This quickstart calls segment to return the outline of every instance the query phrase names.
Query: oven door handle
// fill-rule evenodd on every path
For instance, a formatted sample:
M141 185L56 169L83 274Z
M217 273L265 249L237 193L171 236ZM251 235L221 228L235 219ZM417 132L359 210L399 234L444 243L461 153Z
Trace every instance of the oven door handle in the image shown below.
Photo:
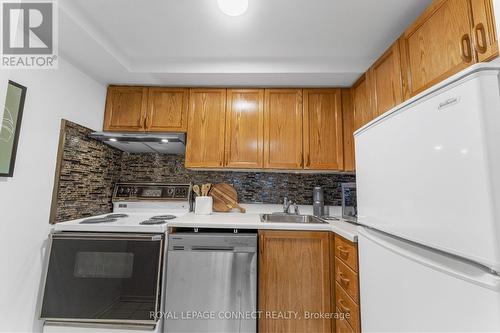
M116 233L105 233L97 232L93 233L61 232L57 232L51 234L52 239L81 239L112 240L132 240L155 241L161 241L165 235L162 234L138 234Z

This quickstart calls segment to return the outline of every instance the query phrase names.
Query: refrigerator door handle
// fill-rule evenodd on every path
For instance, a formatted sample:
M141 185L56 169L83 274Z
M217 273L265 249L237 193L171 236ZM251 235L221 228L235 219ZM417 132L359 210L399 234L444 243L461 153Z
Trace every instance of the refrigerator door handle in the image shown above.
M392 252L405 257L420 264L424 265L430 268L489 289L500 292L500 276L488 270L487 268L466 260L435 250L434 250L387 235L376 230L360 227L358 230L360 236L365 238L383 247Z

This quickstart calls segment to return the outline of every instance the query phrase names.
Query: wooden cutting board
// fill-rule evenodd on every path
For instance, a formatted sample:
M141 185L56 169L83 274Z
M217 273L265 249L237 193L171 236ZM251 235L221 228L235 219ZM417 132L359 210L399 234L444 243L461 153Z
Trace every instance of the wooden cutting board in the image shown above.
M212 186L209 194L213 199L213 210L217 212L228 212L235 208L240 210L241 213L245 213L246 210L240 206L237 201L237 193L233 186L229 184L225 183L220 183Z

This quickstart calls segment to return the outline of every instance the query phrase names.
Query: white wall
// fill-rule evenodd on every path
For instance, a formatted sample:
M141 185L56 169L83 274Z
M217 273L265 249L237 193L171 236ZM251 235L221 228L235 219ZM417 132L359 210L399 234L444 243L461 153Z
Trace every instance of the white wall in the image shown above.
M106 87L92 79L61 58L58 70L22 70L8 71L0 70L0 102L3 106L5 95L5 82L9 79L28 87L13 178L0 178L0 332L36 332L41 330L40 323L37 319L37 301L42 269L42 261L49 229L49 216L61 117L99 131L102 125Z

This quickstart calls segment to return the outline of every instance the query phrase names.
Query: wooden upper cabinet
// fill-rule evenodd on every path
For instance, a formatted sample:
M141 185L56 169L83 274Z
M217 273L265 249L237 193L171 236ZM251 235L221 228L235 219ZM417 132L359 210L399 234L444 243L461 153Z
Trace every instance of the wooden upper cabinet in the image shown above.
M435 0L424 12L403 34L401 42L403 67L405 68L405 97L411 97L453 74L467 67L476 61L476 56L472 46L472 20L470 0Z
M194 167L219 168L223 166L224 158L224 139L225 117L226 95L226 89L190 89L188 120L188 130L185 163L186 167Z
M372 85L371 89L373 96L372 95L373 107L373 118L377 117L387 111L401 103L403 100L401 69L399 43L396 42L376 61L369 71L369 80Z
M342 89L341 93L342 99L343 128L343 138L344 160L344 171L350 172L355 171L355 161L354 138L355 124L353 104L352 97L350 89Z
M352 93L354 116L354 126L355 130L360 128L373 119L373 113L371 107L371 98L370 87L368 81L367 75L363 75L354 85L352 88Z
M185 132L187 128L187 114L189 93L189 89L150 87L148 94L148 109L146 121L146 127L148 131L162 131L166 132L171 131Z
M264 168L277 169L301 169L303 166L303 153L302 146L303 135L302 130L303 124L302 93L302 89L265 89L265 96L264 119Z
M303 317L305 311L317 313L333 313L331 306L332 302L329 248L329 232L274 231L259 231L259 309L263 314L259 320L259 332L263 333L286 332L332 332L332 319L271 319L264 316L269 311L276 311L282 313L297 312Z
M225 166L231 168L263 168L263 159L264 103L264 89L227 89L227 100L226 113Z
M493 5L492 0L471 0L474 28L473 26L474 46L478 59L481 62L490 60L498 56L499 52L497 35L493 9Z
M342 112L341 89L304 89L303 93L304 109L303 123L304 143L305 169L328 170L339 170L343 169L343 141Z
M143 87L121 86L108 86L104 123L103 127L105 131L145 131L145 125L147 105L147 96L148 88Z

